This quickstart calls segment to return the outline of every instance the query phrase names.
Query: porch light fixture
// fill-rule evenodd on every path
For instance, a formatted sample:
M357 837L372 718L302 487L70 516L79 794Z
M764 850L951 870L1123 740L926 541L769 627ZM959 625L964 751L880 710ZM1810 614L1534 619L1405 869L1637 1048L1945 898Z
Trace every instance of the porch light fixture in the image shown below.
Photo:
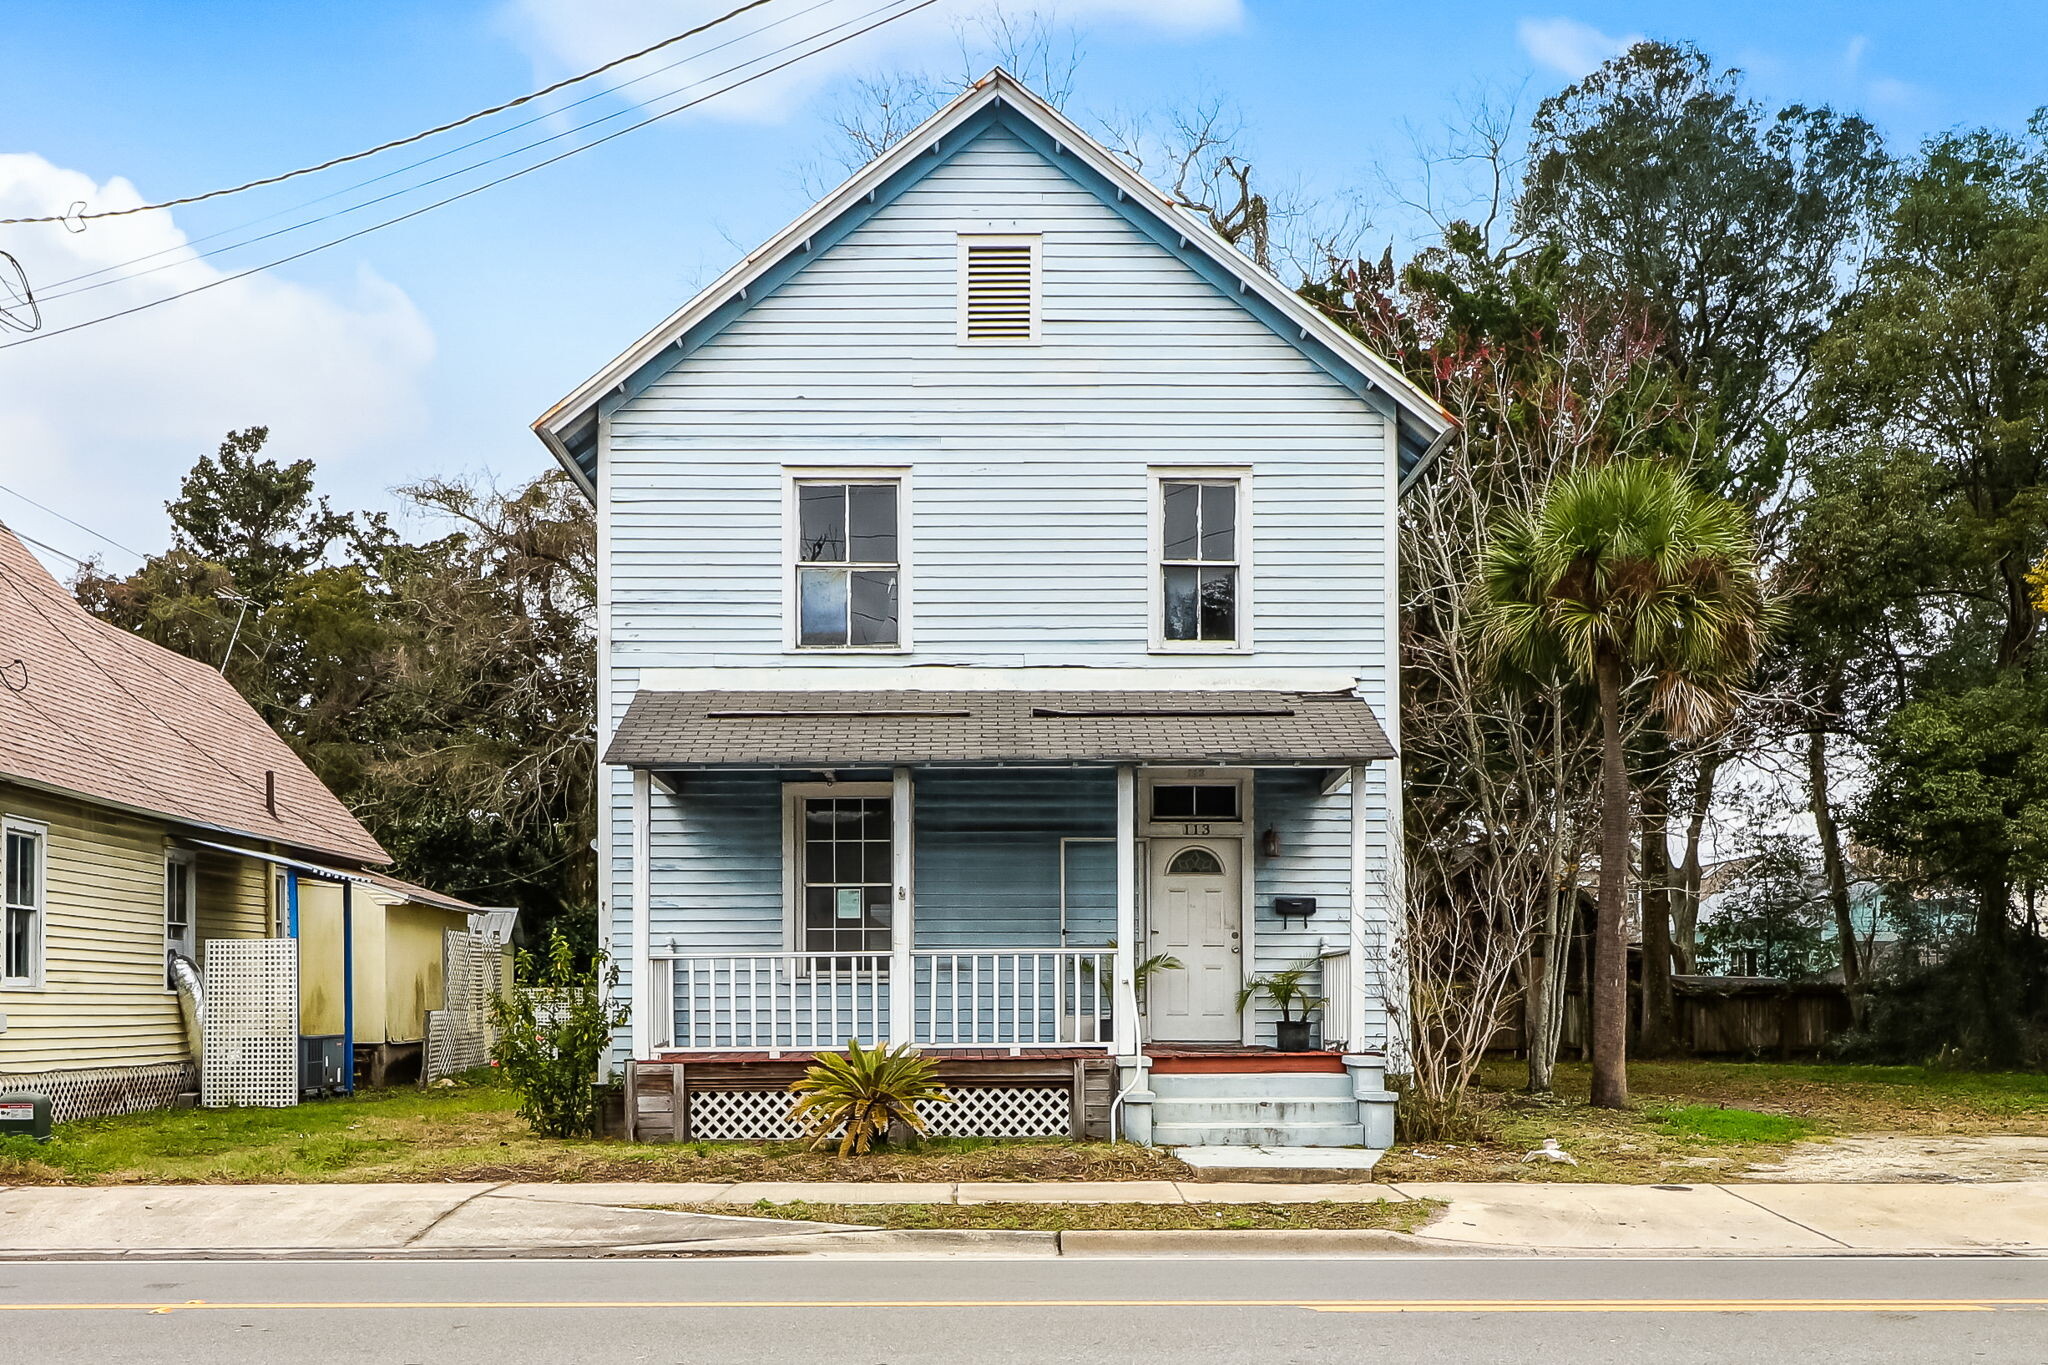
M1261 853L1267 858L1275 858L1279 856L1282 850L1281 839L1276 827L1267 827L1260 837L1260 843Z

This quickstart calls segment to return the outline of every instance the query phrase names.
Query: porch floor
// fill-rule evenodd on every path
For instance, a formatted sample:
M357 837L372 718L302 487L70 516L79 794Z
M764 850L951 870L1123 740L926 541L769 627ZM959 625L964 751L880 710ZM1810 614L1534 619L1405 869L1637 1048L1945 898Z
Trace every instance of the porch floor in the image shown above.
M1145 1044L1144 1053L1153 1060L1152 1072L1162 1074L1340 1073L1344 1072L1340 1051L1283 1052L1273 1046L1232 1044L1154 1042Z

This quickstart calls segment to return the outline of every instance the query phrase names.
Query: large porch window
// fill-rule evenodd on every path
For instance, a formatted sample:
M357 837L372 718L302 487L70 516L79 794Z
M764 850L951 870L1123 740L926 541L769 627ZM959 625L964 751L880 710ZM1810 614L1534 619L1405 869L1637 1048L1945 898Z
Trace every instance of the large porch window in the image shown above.
M891 802L887 796L798 797L800 821L798 951L816 953L886 953L890 951L893 896Z

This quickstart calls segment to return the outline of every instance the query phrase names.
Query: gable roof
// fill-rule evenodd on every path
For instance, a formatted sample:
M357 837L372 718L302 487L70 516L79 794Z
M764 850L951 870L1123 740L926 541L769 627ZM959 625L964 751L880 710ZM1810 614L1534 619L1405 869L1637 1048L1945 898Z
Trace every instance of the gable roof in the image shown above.
M94 618L71 596L4 524L0 522L0 776L182 824L255 838L350 861L388 863L385 851L218 671ZM267 774L275 774L275 815L268 806Z
M838 242L992 125L1000 125L1032 146L1160 246L1202 275L1363 400L1395 417L1402 487L1419 475L1454 422L1444 409L1380 356L1222 238L1204 218L1181 205L999 67L864 167L535 421L532 428L583 490L594 495L599 411L633 396L719 332L821 251Z

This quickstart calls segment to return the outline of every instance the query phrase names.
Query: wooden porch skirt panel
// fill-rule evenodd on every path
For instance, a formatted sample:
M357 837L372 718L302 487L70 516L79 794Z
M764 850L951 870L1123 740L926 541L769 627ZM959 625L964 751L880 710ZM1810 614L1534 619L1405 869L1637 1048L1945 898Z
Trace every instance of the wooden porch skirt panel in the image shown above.
M790 1054L771 1059L762 1054L720 1054L716 1060L697 1054L686 1060L635 1061L628 1065L625 1081L625 1136L633 1141L668 1142L708 1140L692 1126L692 1097L716 1094L781 1093L805 1073L813 1059ZM1113 1062L1097 1050L1064 1056L1013 1056L1001 1051L989 1056L938 1056L941 1080L950 1088L965 1092L1060 1090L1066 1107L1066 1135L1077 1140L1107 1140L1115 1074ZM998 1132L989 1136L1023 1136Z

